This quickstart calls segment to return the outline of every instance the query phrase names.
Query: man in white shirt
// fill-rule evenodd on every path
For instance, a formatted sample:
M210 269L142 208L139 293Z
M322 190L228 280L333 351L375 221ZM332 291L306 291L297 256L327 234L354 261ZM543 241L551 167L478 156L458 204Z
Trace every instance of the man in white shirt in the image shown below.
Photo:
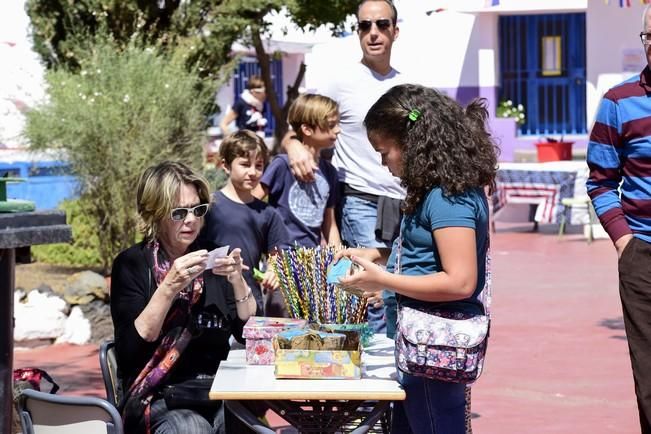
M372 104L391 87L405 82L405 78L390 65L392 45L400 33L397 24L397 11L391 0L364 0L359 4L357 16L358 20L358 34L363 55L361 61L345 65L338 64L332 71L332 78L316 92L328 96L338 102L340 113L340 133L334 150L333 163L338 170L343 195L340 199L342 239L351 247L389 247L397 234L400 216L398 203L405 195L398 178L394 177L381 163L380 155L375 151L368 140L362 121ZM315 167L311 154L296 139L286 139L284 143L294 175L301 180L312 180ZM380 293L376 298L369 301L368 321L377 332L387 330Z

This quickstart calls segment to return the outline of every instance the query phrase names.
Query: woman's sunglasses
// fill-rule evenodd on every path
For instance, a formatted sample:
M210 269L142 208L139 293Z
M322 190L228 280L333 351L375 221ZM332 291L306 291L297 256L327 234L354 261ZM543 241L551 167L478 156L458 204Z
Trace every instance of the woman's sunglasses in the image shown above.
M374 22L379 30L386 30L390 27L392 23L390 19L379 19L374 21L370 20L362 20L358 21L358 29L363 32L367 32L371 29Z
M191 208L175 208L171 210L171 219L174 221L180 221L184 220L187 216L189 212L193 213L195 217L200 218L204 216L207 212L210 204L201 204Z

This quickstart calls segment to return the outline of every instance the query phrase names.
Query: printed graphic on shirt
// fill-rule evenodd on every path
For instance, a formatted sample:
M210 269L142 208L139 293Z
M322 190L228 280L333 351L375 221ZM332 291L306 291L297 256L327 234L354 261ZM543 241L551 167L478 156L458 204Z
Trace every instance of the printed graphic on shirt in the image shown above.
M289 208L293 215L306 226L315 227L321 226L324 212L329 196L329 184L321 173L316 173L315 182L304 183L299 181L294 182L290 189L288 199Z
M259 126L259 121L263 118L262 113L258 112L257 110L253 108L249 108L246 112L247 119L246 124L246 125L250 126L255 127Z

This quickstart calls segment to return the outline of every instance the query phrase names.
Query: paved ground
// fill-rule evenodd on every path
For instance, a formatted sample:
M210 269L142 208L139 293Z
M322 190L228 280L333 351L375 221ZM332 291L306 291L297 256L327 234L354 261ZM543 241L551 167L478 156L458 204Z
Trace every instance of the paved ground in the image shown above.
M473 390L473 411L480 415L474 421L474 432L482 434L523 433L531 434L604 433L626 434L639 432L632 380L617 288L616 259L613 247L608 240L599 240L589 245L578 235L569 235L560 240L555 236L556 226L542 226L539 233L529 233L530 226L498 224L498 232L493 237L494 296L492 329L486 371ZM103 389L98 365L97 350L93 347L64 345L16 351L15 367L32 365L42 367L49 371L62 386L62 394L103 395ZM280 427L279 419L271 418Z

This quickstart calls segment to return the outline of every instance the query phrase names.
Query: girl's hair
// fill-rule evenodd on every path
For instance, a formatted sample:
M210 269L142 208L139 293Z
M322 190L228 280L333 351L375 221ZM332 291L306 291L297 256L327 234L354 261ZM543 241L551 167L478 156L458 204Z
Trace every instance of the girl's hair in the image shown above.
M259 76L255 75L253 75L248 78L248 81L246 87L249 90L257 88L264 88L265 86L263 79Z
M262 158L265 165L268 163L269 155L267 147L262 138L250 130L240 130L227 136L221 143L219 149L219 154L226 164L230 165L234 159L239 157L248 158L253 152Z
M190 184L196 188L200 203L210 203L210 193L208 183L204 177L182 162L165 161L145 170L138 181L136 201L137 205L137 211L141 219L140 229L146 239L151 239L157 236L160 224L163 220L170 217L171 210L176 206L177 197L183 185Z
M441 187L445 195L460 194L472 188L488 186L493 189L496 175L498 150L485 126L488 115L484 99L473 100L464 110L457 102L435 90L418 85L406 84L390 88L371 108L363 121L368 134L395 140L401 148L402 162L401 180L407 191L404 207L404 212L410 215L433 187Z
M328 130L328 117L338 116L338 104L330 98L322 95L314 94L302 94L291 105L288 112L288 122L292 127L298 139L303 141L303 135L301 129L301 125L305 124L311 127L318 127L323 130Z

